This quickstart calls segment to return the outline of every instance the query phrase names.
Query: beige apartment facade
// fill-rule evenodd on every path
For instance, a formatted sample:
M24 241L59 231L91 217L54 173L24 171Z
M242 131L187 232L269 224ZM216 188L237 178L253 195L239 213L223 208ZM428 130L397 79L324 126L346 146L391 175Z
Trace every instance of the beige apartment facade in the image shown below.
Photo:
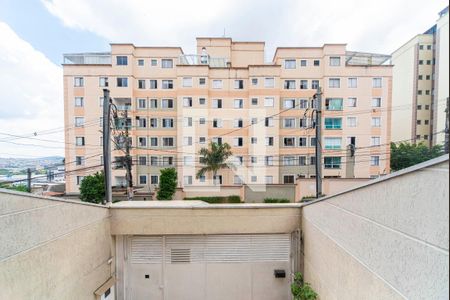
M444 143L445 137L446 108L448 99L448 79L449 68L448 58L449 54L448 41L448 8L440 13L440 18L435 25L423 34L419 34L395 51L392 55L393 75L392 126L392 140L426 144L430 146Z
M131 153L133 160L132 172L134 185L141 187L143 192L153 192L159 181L161 168L173 167L177 168L179 187L194 187L215 186L210 174L197 179L196 174L200 166L198 152L211 142L228 143L233 151L232 169L221 171L215 182L224 185L294 184L298 177L310 178L315 176L315 132L312 119L317 104L314 98L319 86L322 90L322 121L323 176L333 178L370 178L389 173L390 112L391 104L392 67L386 64L387 56L347 51L345 44L326 44L321 47L278 48L271 63L264 62L264 42L236 42L228 38L197 38L197 55L186 55L180 47L137 47L131 44L112 44L110 53L68 54L64 56L64 82L66 141L66 192L77 193L82 177L102 169L102 103L103 89L108 88L117 110L118 118L113 127L113 137L121 134L128 125L132 142ZM115 138L112 157L113 165L113 186L125 186L125 172L120 162L124 154L120 138ZM123 121L125 110L129 120Z

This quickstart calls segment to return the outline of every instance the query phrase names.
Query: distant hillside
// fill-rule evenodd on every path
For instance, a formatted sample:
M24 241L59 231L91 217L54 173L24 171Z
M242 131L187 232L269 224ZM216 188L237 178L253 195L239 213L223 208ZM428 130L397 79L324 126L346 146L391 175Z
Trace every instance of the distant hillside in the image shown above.
M10 158L0 157L0 168L9 169L14 168L20 168L18 169L26 168L45 167L49 167L57 165L62 165L64 157L58 156L47 156L49 157L33 158Z

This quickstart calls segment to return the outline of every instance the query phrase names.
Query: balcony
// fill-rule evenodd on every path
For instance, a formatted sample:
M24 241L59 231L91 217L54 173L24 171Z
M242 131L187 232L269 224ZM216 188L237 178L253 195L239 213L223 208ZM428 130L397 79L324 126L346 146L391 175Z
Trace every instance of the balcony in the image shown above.
M84 53L64 54L63 57L63 64L72 65L111 65L111 54L107 52L103 53Z
M361 52L347 51L346 54L346 65L363 66L371 66L384 65L388 64L389 59L390 60L391 56L389 55L370 53Z
M230 62L227 58L211 57L208 55L180 55L179 58L178 65L190 66L190 65L194 66L195 65L206 65L212 68L224 68L228 67Z

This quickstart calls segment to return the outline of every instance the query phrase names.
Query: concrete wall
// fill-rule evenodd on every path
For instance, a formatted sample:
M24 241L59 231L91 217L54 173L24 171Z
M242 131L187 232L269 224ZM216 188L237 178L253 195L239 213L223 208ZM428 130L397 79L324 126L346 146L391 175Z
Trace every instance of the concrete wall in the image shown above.
M350 189L367 182L371 180L367 178L335 178L337 179L329 178L323 178L322 181L322 188L323 194L327 195L331 195ZM296 191L296 202L300 201L304 197L315 196L316 192L316 182L314 178L301 178L297 180Z
M264 202L264 199L267 198L288 199L292 202L295 202L295 195L296 185L263 185L261 186L244 186L244 199L246 203L260 203Z
M63 200L32 196L22 193L8 191L0 189L0 299L95 299L94 292L108 280L114 271L112 264L108 264L108 260L114 255L111 250L112 240L110 233L109 214L108 209L104 207Z
M303 207L302 224L304 247L304 270L306 281L310 282L323 299L447 299L449 278L449 192L448 155L388 176L364 187L330 197Z

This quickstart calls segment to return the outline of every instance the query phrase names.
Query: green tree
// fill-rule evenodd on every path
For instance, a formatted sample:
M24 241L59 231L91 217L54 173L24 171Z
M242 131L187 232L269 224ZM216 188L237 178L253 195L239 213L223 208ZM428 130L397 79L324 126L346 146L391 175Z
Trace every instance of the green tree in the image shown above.
M232 154L231 148L229 144L225 143L224 144L210 143L209 148L202 148L199 153L201 156L200 163L204 165L197 173L196 177L199 178L208 172L212 172L213 179L215 179L219 170L226 168L230 168L232 166L226 163L226 161Z
M160 200L172 200L172 198L175 193L177 185L177 173L175 168L166 168L168 169L163 169L160 171L161 175L160 176L159 187L157 195L157 199Z
M80 187L80 199L85 202L96 203L102 203L105 198L105 178L103 172L98 172L93 175L86 176L82 181Z
M18 185L4 184L0 184L0 188L3 188L17 191L24 192L28 192L28 188L27 185L23 184Z
M293 297L294 300L315 300L318 298L318 294L312 289L309 283L305 283L303 277L302 273L297 272L294 277L294 281L291 285L291 290Z
M443 155L443 149L442 145L436 145L430 148L422 143L418 144L402 143L399 144L391 143L391 154L390 163L392 171L397 171L420 163L442 155Z

